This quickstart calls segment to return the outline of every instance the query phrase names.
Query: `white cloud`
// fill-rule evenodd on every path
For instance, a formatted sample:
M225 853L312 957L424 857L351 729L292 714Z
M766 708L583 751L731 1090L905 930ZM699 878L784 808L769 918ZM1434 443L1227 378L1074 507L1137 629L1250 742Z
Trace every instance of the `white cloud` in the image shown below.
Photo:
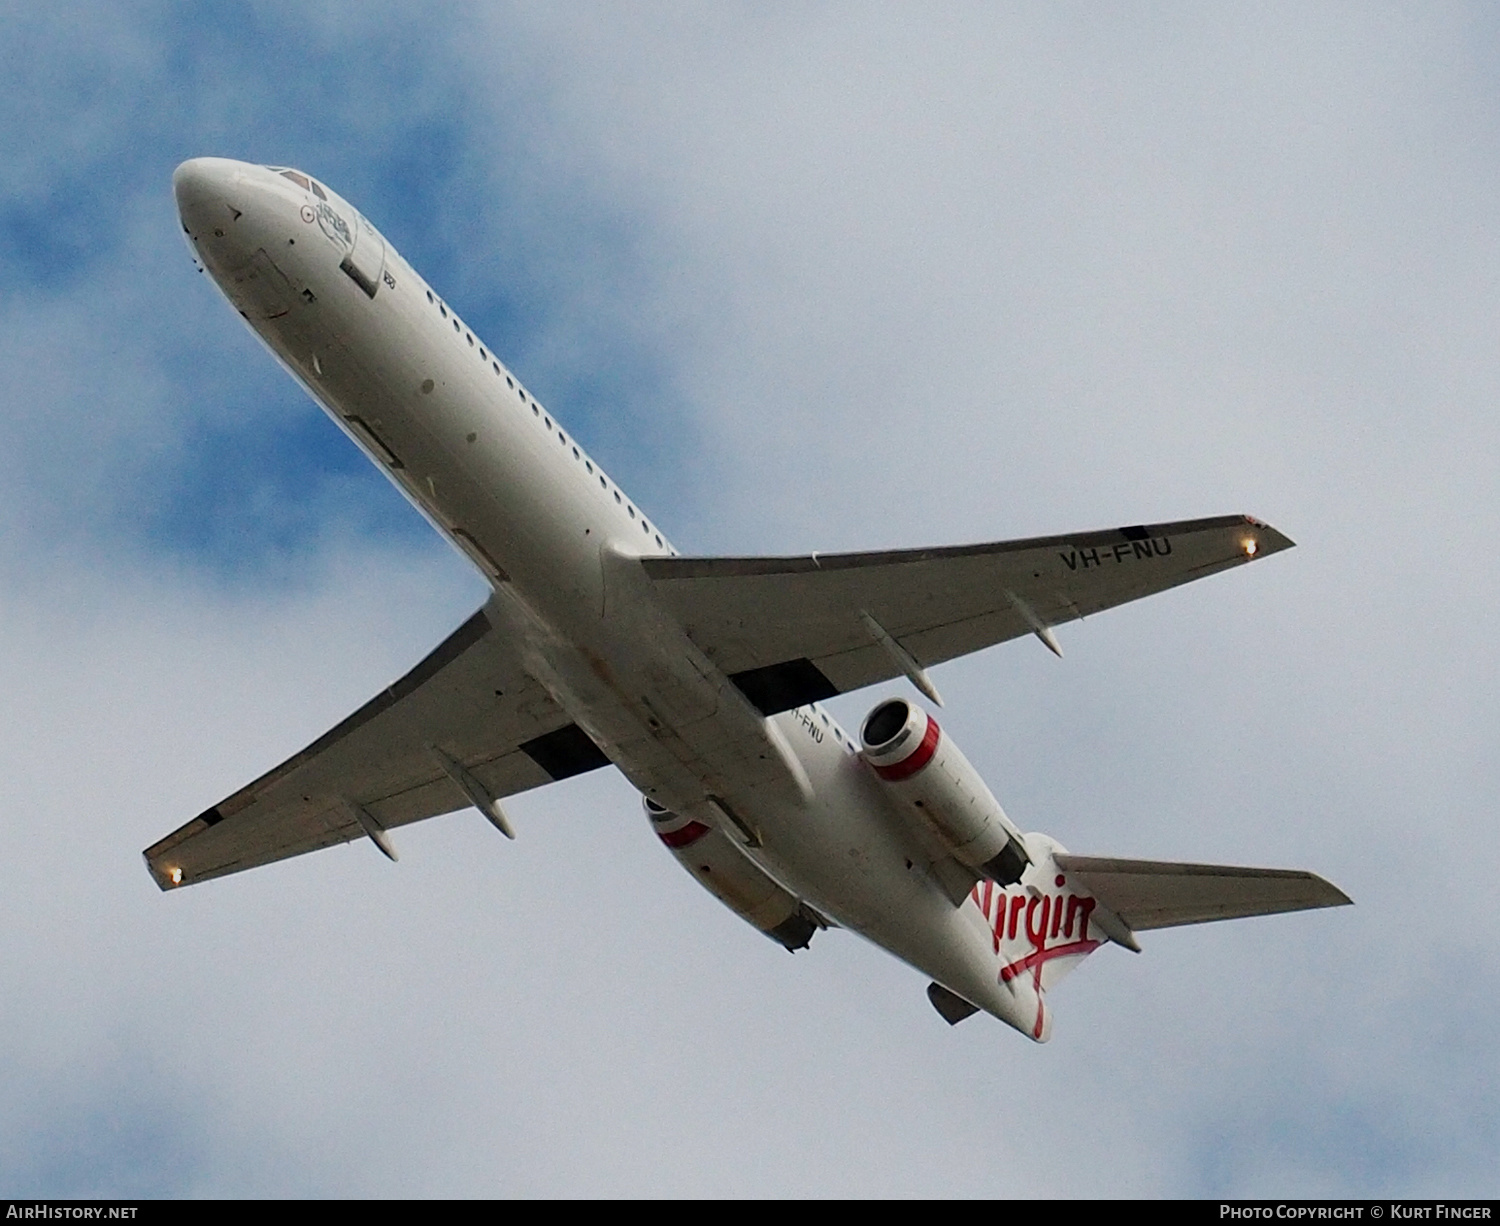
M0 1168L20 1193L107 1185L205 1192L1038 1194L1482 1191L1495 1156L1492 941L1495 650L1491 642L1496 260L1484 73L1462 12L1129 15L629 7L476 9L432 35L429 99L471 102L438 223L462 235L459 295L542 266L564 306L526 341L548 378L600 358L651 371L695 472L662 465L640 501L693 546L762 551L956 541L1242 509L1267 516L1302 546L1252 569L1063 630L1064 662L1025 642L940 670L950 727L1018 820L1084 851L1311 866L1355 895L1355 910L1153 935L1140 958L1107 949L1058 993L1058 1037L1042 1050L979 1018L950 1032L929 1011L918 975L842 933L791 959L703 897L649 840L629 787L593 776L515 803L522 839L508 845L470 813L402 832L400 866L359 845L162 898L139 867L138 849L319 733L416 657L478 599L472 579L440 549L365 542L338 524L310 545L299 582L225 584L104 524L141 452L184 447L200 411L181 388L282 386L227 313L191 327L214 371L187 379L173 358L176 238L148 236L161 207L129 200L122 267L5 307L7 584L0 588L0 790L16 844L0 876L0 916L12 954L0 976L0 1024L14 1088L0 1107ZM182 86L214 126L250 87L248 71ZM401 108L387 98L355 126L376 145ZM378 218L393 235L422 232L425 217ZM355 77L327 29L315 51ZM504 245L554 252L534 266ZM852 724L872 699L840 701Z

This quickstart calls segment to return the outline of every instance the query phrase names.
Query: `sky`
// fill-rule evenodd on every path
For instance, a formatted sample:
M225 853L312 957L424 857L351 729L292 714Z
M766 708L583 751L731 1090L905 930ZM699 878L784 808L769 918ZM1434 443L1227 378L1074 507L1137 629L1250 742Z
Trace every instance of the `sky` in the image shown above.
M0 1189L13 1196L1495 1196L1500 1159L1497 783L1500 579L1487 561L1500 507L1500 22L1487 6L631 5L5 4L0 19L0 687ZM1077 853L1312 868L1351 894L1355 907L1146 934L1140 956L1106 947L1053 994L1054 1039L1041 1048L982 1015L950 1030L927 1005L924 977L844 931L791 958L702 893L656 844L623 777L603 771L510 801L514 844L469 811L400 830L396 866L363 841L164 897L143 870L139 850L298 749L406 669L482 601L484 586L278 368L187 256L170 197L175 164L205 153L304 168L355 202L686 553L782 553L960 543L1243 511L1299 542L1289 554L1060 629L1062 661L1029 639L935 668L949 730L1023 829L1045 830ZM851 728L890 686L829 704Z

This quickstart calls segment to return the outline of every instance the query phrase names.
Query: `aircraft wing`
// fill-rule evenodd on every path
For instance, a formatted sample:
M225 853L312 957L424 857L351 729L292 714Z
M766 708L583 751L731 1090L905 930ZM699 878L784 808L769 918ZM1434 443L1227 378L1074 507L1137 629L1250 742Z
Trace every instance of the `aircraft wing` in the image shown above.
M477 799L494 800L607 764L608 758L524 670L515 651L493 630L482 609L471 617L411 671L297 755L208 810L146 850L147 866L162 889L208 880L370 834L361 817L380 831L465 807Z
M1055 857L1058 866L1078 881L1135 931L1349 904L1353 901L1332 884L1310 872L1300 871L1100 858L1062 854Z
M1294 543L1274 529L1248 516L1230 516L969 546L776 558L708 558L652 557L641 561L657 592L695 641L766 715L910 673L901 656L922 668L1033 632L1048 642L1052 627L1290 548Z

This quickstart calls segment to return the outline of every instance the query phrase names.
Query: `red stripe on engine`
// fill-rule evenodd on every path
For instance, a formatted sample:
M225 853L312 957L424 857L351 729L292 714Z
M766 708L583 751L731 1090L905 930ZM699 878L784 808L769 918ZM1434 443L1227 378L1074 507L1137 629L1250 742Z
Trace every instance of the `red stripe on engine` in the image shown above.
M900 781L910 778L926 766L934 755L939 741L940 731L936 720L929 715L926 731L920 743L908 757L897 763L885 766L876 765L873 767L878 776L887 781Z
M691 821L686 825L674 831L668 832L658 832L658 836L663 843L670 848L677 849L690 845L710 832L710 828L703 824L696 821Z

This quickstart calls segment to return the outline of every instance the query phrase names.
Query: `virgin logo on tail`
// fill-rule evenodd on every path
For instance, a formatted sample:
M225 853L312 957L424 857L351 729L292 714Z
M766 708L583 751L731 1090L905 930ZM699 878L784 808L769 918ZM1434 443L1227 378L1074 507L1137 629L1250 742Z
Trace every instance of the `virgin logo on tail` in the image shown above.
M972 896L989 923L997 956L1008 945L998 978L1006 984L1029 972L1038 1003L1033 1035L1039 1039L1044 1031L1043 972L1056 959L1082 958L1103 943L1089 936L1090 918L1097 904L1091 895L1074 893L1033 893L1025 889L1003 890L987 880L976 886ZM1066 878L1058 873L1054 884L1060 889L1066 885Z

